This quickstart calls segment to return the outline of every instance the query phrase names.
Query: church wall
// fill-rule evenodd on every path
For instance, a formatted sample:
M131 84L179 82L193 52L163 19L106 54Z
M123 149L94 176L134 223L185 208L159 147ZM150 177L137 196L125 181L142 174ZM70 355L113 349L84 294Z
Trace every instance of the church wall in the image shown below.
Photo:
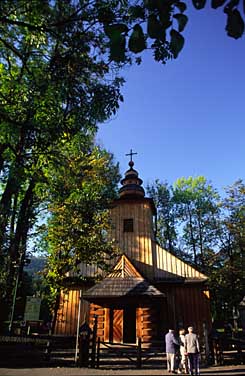
M116 240L116 244L120 249L124 253L134 262L136 266L140 266L140 271L147 277L153 277L152 270L153 262L152 241L154 240L153 225L152 210L150 204L147 200L142 200L133 202L120 200L120 204L111 210L112 226L111 238ZM134 222L134 232L123 232L123 226L124 220L132 218Z
M102 341L105 341L105 338L107 334L105 329L109 329L106 326L106 321L108 321L108 315L107 317L108 312L108 308L104 308L98 305L91 303L90 306L90 314L89 319L90 317L89 324L92 330L92 327L93 329L95 318L95 314L97 317L97 336L101 338Z
M112 230L110 235L112 239L116 239L116 244L120 249L124 253L133 261L135 265L144 276L151 279L172 278L177 275L186 278L205 278L207 277L195 269L172 254L162 248L155 242L154 233L152 208L149 201L143 199L138 201L137 200L133 201L122 200L111 210L112 226ZM128 219L132 218L134 222L134 232L123 232L123 225L124 219Z
M207 291L204 291L201 285L194 284L190 285L157 284L157 288L166 294L167 299L159 299L154 305L146 307L138 307L136 310L136 333L137 337L141 337L143 342L148 342L152 340L164 338L164 334L170 328L178 329L183 326L186 330L188 326L193 325L201 337L203 333L203 323L206 323L208 329L211 329L210 301ZM79 297L80 291L77 289L66 292L62 292L60 300L60 305L57 316L55 331L56 334L65 335L76 335L77 328ZM105 308L94 304L90 304L86 301L81 299L80 326L84 320L88 320L92 329L94 322L94 315L98 316L98 330L97 334L102 340L109 341L109 308Z
M161 286L157 285L158 289L163 292L167 295L167 321L169 328L177 329L181 327L187 328L189 326L194 326L194 327L198 334L202 337L203 333L203 327L204 323L209 331L211 327L210 300L207 291L204 291L202 286L197 284L183 285L170 285L162 284Z
M55 327L54 333L61 335L75 335L77 331L78 320L79 304L80 290L85 291L87 287L81 287L81 289L72 289L66 290L61 292L60 297L60 302L58 311L57 311ZM89 315L89 303L82 299L80 309L80 320L79 327L83 322L83 321L88 319Z
M193 325L202 338L203 332L203 324L205 323L209 331L211 327L210 304L207 292L203 291L202 286L192 285L175 285L158 284L156 287L167 295L167 299L157 301L156 306L140 307L136 308L136 333L137 337L141 337L143 342L149 342L155 339L159 339L164 338L164 334L170 328L178 329L183 326L186 330L189 325ZM65 335L76 335L77 327L79 296L79 290L70 290L69 292L61 294L60 307L57 316L55 331L56 334ZM94 315L96 314L98 318L98 330L97 334L102 340L109 341L109 308L105 308L92 304L89 307L89 303L82 299L80 321L80 326L85 319L88 319L91 327L94 325Z
M159 340L159 338L163 337L164 330L166 326L162 319L166 316L163 308L167 309L162 303L162 306L151 304L147 306L139 307L136 308L136 341L139 336L141 338L143 343L149 343L155 340ZM113 328L110 324L111 317L110 312L113 308L109 308L98 306L100 305L92 304L90 306L90 319L89 323L91 328L93 328L94 322L94 315L96 315L98 321L97 332L97 336L100 337L101 341L111 341L110 334L110 328ZM117 338L121 338L117 341L113 340L115 342L122 342L123 322L123 309L117 309L117 307L114 307L114 312L116 311L117 315L113 320L113 327L114 334Z
M156 305L152 305L150 306L141 308L141 334L142 342L148 343L149 342L159 339L161 323L160 318L161 318L160 313L160 307ZM163 304L162 299L161 302Z

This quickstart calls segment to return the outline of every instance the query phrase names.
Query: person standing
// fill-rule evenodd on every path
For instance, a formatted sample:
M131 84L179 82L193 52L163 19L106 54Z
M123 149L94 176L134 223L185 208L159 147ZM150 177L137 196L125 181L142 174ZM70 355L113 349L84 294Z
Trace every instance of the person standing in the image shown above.
M171 373L170 372L174 374L176 373L175 368L175 362L176 346L179 346L179 342L177 338L175 337L173 329L169 329L169 331L165 336L166 351L167 363L167 369L169 373Z
M199 375L199 357L200 349L198 337L193 331L193 327L189 326L191 327L188 327L188 334L186 334L185 339L185 351L188 357L190 374L194 376L194 369L195 371L195 375Z
M186 353L185 348L185 329L181 329L179 330L180 348L180 361L178 373L183 373L183 371L186 375L188 372L188 362Z

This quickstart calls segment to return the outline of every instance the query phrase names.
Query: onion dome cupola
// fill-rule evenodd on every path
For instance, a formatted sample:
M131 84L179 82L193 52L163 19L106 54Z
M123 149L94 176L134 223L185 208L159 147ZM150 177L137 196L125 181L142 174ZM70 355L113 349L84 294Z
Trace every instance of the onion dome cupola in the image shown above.
M141 186L143 182L138 176L138 172L133 168L134 164L133 159L132 161L132 156L138 153L133 153L131 148L130 153L125 155L130 156L129 166L130 168L125 172L125 176L121 181L122 186L119 191L120 198L137 198L137 197L141 198L145 196L145 192L143 187Z

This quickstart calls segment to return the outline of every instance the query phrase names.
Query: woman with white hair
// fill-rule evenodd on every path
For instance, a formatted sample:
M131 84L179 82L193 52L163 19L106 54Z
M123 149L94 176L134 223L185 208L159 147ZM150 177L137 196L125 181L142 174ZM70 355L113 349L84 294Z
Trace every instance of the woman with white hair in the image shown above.
M188 372L188 361L185 349L185 329L181 329L179 330L180 348L180 361L178 373L183 373L187 374Z

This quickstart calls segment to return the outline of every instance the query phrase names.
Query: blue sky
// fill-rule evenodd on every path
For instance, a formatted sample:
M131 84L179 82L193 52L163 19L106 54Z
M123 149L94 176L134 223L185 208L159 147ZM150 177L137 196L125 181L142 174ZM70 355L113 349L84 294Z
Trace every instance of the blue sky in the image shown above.
M230 185L239 178L244 179L245 153L245 129L244 125L245 115L245 37L237 40L227 37L225 30L226 19L222 9L216 11L208 8L201 11L194 10L190 4L189 19L184 35L186 42L183 50L177 59L170 61L165 65L155 62L149 53L144 54L142 66L135 66L125 69L120 74L127 80L122 90L124 101L117 115L99 128L98 142L114 154L115 158L120 164L120 168L122 175L128 167L128 159L125 155L131 148L138 153L134 158L135 166L144 182L144 186L155 179L166 180L171 184L179 177L204 175L221 192L225 186Z

